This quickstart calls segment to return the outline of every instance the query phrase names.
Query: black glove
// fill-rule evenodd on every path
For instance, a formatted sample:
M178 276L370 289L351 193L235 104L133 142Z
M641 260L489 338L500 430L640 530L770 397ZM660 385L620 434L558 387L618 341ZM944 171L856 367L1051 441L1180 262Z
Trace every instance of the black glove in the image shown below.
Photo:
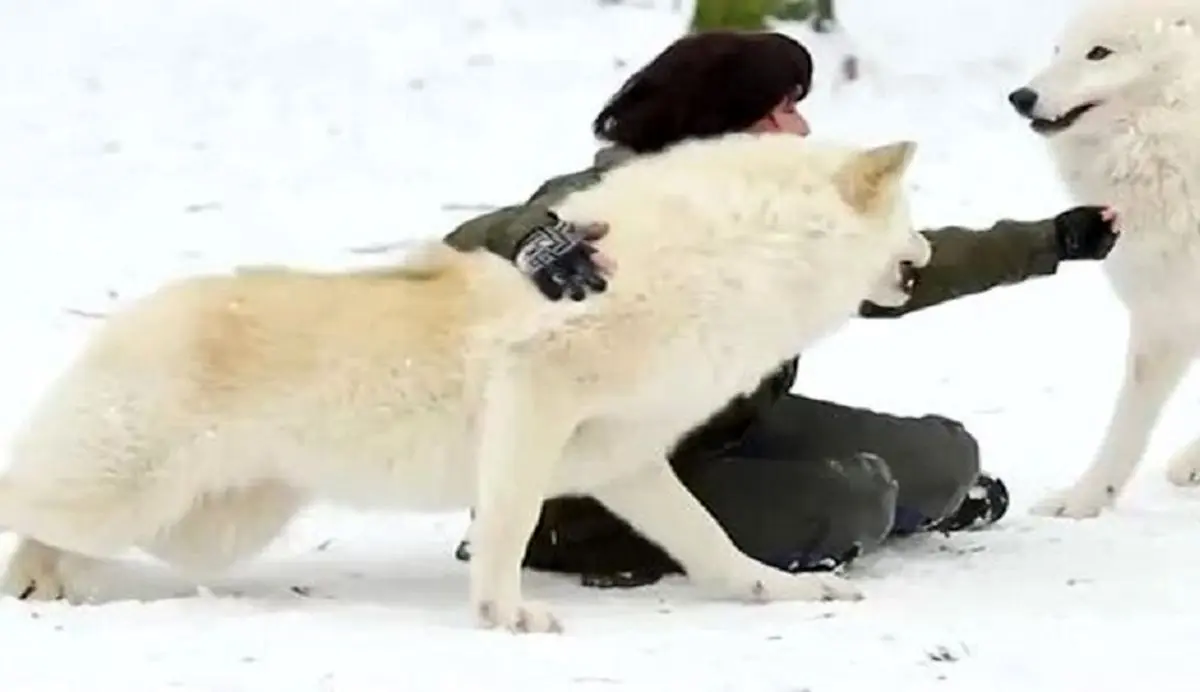
M514 262L519 270L528 276L542 293L550 300L560 300L565 292L572 300L581 301L587 296L588 288L599 294L607 289L607 283L593 257L598 250L588 242L583 228L562 220L552 214L553 222L534 229L518 245Z
M1091 206L1079 206L1061 213L1054 218L1055 233L1058 255L1061 260L1100 260L1105 258L1113 248L1117 239L1112 220L1107 220L1101 215L1105 207Z

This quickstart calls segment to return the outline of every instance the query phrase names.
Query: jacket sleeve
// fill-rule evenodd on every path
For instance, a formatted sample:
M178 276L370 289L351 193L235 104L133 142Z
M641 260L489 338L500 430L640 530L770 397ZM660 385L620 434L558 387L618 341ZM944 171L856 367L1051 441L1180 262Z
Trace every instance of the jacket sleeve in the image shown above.
M1055 274L1060 260L1056 248L1054 222L1053 218L1032 222L1003 220L987 230L980 231L957 227L949 227L923 231L931 246L932 254L930 263L919 271L913 295L905 305L895 308L885 308L865 301L859 310L862 317L896 317L962 297L980 293L999 286L1015 284L1031 278Z
M500 208L464 222L444 238L444 242L459 251L469 251L481 248L511 261L515 259L520 242L533 230L553 221L553 217L546 206L531 204Z
M555 218L551 211L551 207L572 192L587 186L598 179L598 175L588 170L555 178L544 183L524 204L504 207L465 221L444 238L444 242L461 252L483 248L510 261L514 260L522 240L534 230L553 222Z

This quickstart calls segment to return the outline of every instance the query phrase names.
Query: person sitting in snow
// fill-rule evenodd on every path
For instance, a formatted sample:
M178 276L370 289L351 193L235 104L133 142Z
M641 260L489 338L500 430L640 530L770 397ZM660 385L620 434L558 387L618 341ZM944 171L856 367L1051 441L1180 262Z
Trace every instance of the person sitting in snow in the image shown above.
M938 415L905 418L791 394L798 361L793 358L768 375L754 393L734 400L678 443L671 455L672 468L746 553L762 561L790 571L835 569L893 536L929 531L949 532L989 525L1004 517L1009 501L1004 482L981 471L977 441L960 422ZM594 119L593 132L604 144L590 168L547 180L525 203L496 210L463 223L444 240L461 251L481 247L511 260L550 299L584 299L620 276L590 242L604 234L604 226L577 227L559 220L548 208L571 192L595 183L607 170L638 154L658 151L686 139L743 131L778 131L808 136L810 127L796 107L810 91L813 67L808 49L781 33L710 31L679 38L625 82ZM892 318L997 287L1053 274L1063 260L1100 260L1108 254L1117 239L1109 209L1078 206L1043 221L1002 220L983 232L955 226L924 231L932 246L932 261L918 274L910 303L890 310L864 303L862 317ZM585 584L633 587L681 570L676 562L590 498L557 498L546 502L524 558L528 568L583 575ZM463 540L455 555L469 561L469 543Z

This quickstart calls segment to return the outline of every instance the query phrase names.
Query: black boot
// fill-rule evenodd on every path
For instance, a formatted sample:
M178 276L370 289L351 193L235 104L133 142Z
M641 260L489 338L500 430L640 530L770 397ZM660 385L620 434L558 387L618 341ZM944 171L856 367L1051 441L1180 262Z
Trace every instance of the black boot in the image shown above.
M1009 493L1004 483L998 478L985 473L981 473L956 511L932 526L929 530L947 533L965 530L974 530L986 527L996 523L1007 513L1009 502Z

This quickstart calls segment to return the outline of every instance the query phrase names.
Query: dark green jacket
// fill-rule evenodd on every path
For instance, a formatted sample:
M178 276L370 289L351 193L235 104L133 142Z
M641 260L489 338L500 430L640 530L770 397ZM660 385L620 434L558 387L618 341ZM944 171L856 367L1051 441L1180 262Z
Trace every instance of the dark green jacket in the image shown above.
M1055 273L1059 264L1052 219L1029 222L1002 220L984 232L955 226L922 231L932 246L932 262L920 271L912 299L899 308L884 308L865 302L859 314L868 318L895 317L989 289ZM597 183L605 171L629 157L618 149L600 150L593 167L546 181L524 204L505 207L464 222L444 240L461 251L481 247L512 260L520 241L534 228L547 222L550 208L568 194ZM676 450L675 458L685 455L685 449L712 452L735 442L753 419L792 388L798 360L788 360L751 395L737 398L684 440Z

